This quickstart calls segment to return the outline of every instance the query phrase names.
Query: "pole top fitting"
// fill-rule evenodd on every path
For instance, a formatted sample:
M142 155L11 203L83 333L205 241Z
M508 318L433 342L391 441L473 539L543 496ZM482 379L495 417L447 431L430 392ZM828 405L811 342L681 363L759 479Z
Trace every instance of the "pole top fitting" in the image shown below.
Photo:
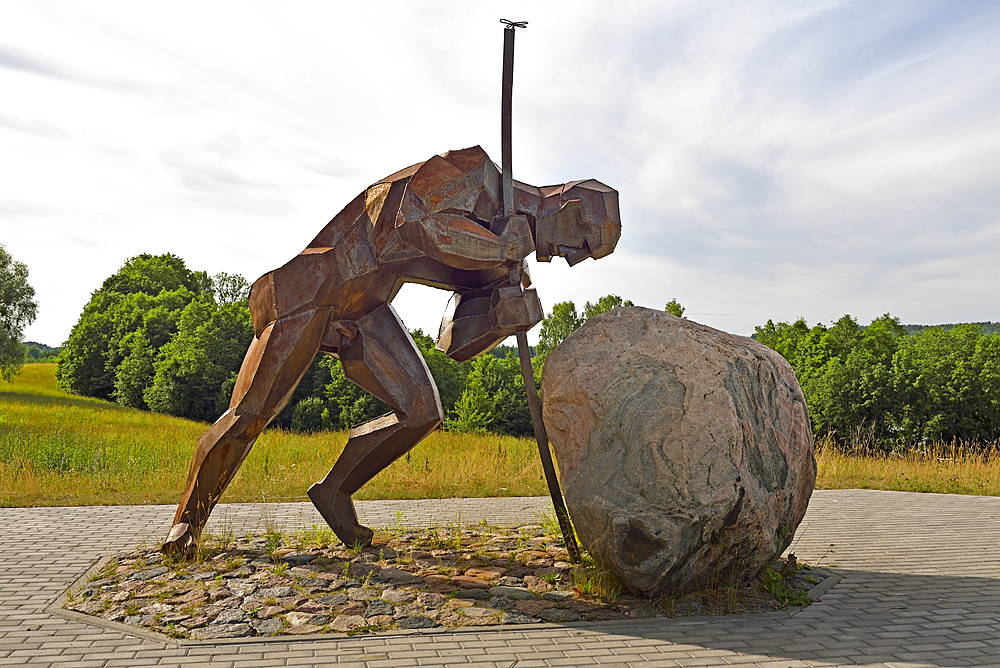
M525 21L512 21L504 19L500 19L501 23L505 24L507 30L512 30L516 28L526 28L529 22Z

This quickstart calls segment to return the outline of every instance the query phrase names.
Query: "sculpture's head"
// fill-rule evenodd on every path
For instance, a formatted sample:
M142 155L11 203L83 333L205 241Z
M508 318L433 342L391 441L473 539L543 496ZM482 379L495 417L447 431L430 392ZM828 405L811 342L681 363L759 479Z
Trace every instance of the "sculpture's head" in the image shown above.
M617 191L595 180L588 180L541 188L543 197L535 222L535 235L536 257L538 261L549 262L553 256L565 257L570 267L589 257L600 258L612 253L621 234L621 225Z

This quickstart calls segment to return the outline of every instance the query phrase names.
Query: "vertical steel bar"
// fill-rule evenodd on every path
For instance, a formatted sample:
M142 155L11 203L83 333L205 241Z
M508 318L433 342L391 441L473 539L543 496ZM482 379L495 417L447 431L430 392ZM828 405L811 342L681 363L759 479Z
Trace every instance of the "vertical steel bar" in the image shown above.
M541 414L530 358L530 352L525 332L518 332L516 336L521 366L535 435L549 491L571 562L577 564L581 563L581 558L573 527L561 493L561 489L556 474L548 443L547 436Z
M511 137L513 65L515 28L509 25L504 31L503 64L501 114L502 168L502 194L503 214L505 220L515 214L514 205L512 170L512 141Z
M526 333L518 332L516 336L521 367L530 412L541 461L555 512L560 526L571 562L581 563L580 553L568 512L565 506L548 443L537 395ZM504 31L504 40L501 115L502 163L502 195L504 220L515 214L512 172L512 149L511 130L513 65L515 24L508 23Z

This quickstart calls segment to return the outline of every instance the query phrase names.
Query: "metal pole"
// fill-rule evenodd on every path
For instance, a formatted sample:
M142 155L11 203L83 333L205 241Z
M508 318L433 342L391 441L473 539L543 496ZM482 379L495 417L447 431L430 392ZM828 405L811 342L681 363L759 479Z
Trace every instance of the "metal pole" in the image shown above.
M580 553L568 512L565 506L548 443L537 396L526 333L518 332L516 336L521 367L528 403L540 456L549 491L571 562L581 563ZM512 147L511 134L514 39L515 27L527 27L527 22L514 22L501 20L506 26L504 33L501 130L502 140L502 190L503 214L505 221L515 214L512 172ZM519 282L520 278L516 276L511 279Z
M513 193L511 124L512 118L512 89L515 28L519 23L503 21L507 26L504 31L503 66L502 84L501 123L502 157L502 199L504 220L515 214Z

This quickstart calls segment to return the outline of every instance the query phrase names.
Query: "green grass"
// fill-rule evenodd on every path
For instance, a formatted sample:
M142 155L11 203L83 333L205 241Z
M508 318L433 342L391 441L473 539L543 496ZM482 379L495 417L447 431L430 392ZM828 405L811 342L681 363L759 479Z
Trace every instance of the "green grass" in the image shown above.
M176 504L182 493L195 443L208 424L122 407L108 402L69 395L56 388L53 364L27 364L11 384L0 382L0 506L162 504ZM361 489L356 498L433 498L542 495L547 493L534 441L501 436L470 436L437 431ZM225 502L304 501L307 487L325 476L346 442L346 433L298 434L269 429L260 438L221 501Z
M0 382L0 506L159 504L177 504L184 487L195 443L208 424L122 407L115 404L66 394L55 387L54 364L31 364L10 383ZM491 435L468 435L437 431L361 489L356 498L437 498L547 495L534 440ZM939 445L902 453L883 453L861 449L864 455L846 454L827 441L817 442L818 489L858 488L1000 496L1000 449L972 444ZM298 434L269 429L260 438L224 496L223 502L304 501L308 486L325 476L346 442L346 433Z

